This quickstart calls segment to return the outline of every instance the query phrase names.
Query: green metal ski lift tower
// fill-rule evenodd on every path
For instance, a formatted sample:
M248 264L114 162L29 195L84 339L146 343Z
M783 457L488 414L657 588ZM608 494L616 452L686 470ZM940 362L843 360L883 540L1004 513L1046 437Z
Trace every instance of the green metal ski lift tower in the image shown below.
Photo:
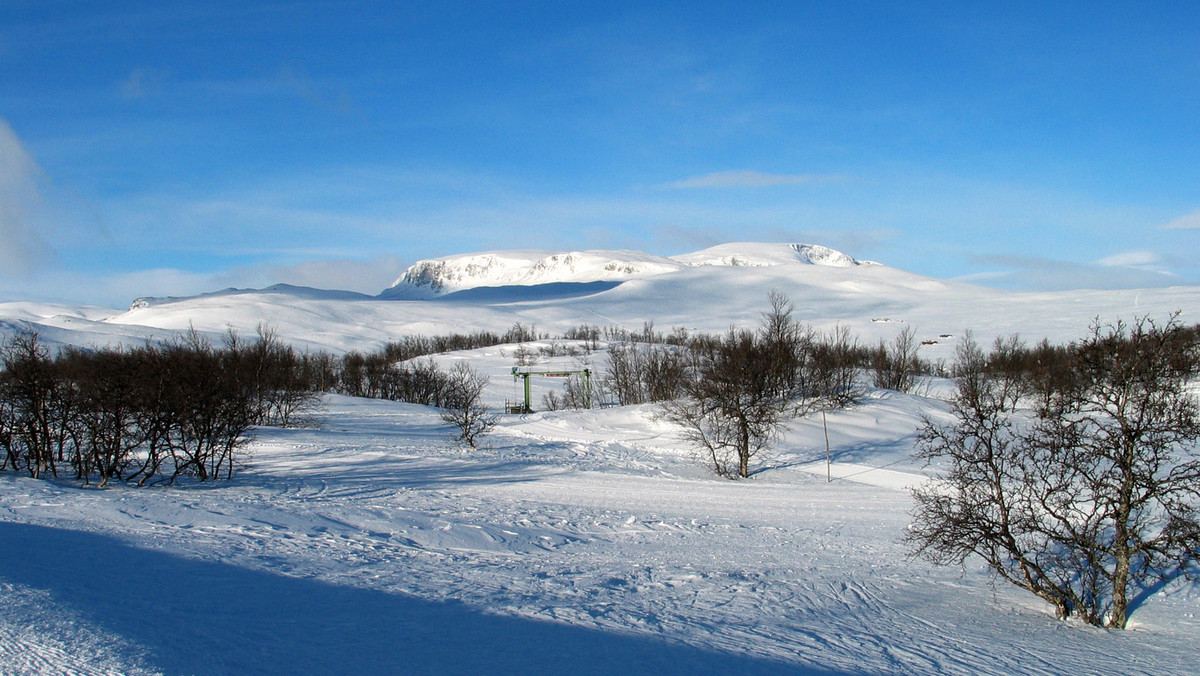
M575 375L581 375L585 405L591 408L591 396L590 369L574 370L553 370L539 371L523 370L515 365L512 369L514 383L519 377L523 382L523 405L509 403L506 408L508 413L532 413L531 402L531 389L530 380L531 376L556 377L566 378Z

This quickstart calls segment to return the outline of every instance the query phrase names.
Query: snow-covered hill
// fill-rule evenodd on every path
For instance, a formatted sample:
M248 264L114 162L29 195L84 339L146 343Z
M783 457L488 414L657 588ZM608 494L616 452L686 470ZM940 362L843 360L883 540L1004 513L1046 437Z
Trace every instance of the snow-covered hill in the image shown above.
M1015 332L1031 340L1067 341L1081 336L1096 317L1106 320L1147 314L1160 317L1181 309L1184 322L1200 322L1200 287L1139 290L1026 293L1003 291L921 276L815 245L734 243L669 258L628 251L556 252L496 252L455 256L416 264L393 286L378 297L281 285L259 290L226 290L189 298L140 299L130 310L77 309L19 303L0 304L0 332L32 327L51 343L98 344L135 343L191 328L217 336L232 328L250 336L262 322L275 328L280 337L306 349L373 350L388 340L407 334L434 334L484 329L503 332L517 322L555 333L584 324L640 330L648 322L668 332L674 326L713 332L757 323L772 289L790 296L799 318L821 331L844 325L864 342L889 340L906 326L916 327L928 359L949 358L953 345L944 338L970 327L983 342Z
M185 298L140 299L127 311L16 303L0 304L0 334L22 329L36 329L49 344L106 345L154 340L193 328L216 337L231 329L248 336L265 322L282 338L301 348L369 351L400 335L442 334L481 329L504 331L517 322L553 333L587 324L639 330L648 322L665 331L675 327L711 331L756 323L766 307L768 292L781 291L796 303L798 317L819 331L845 326L866 343L890 339L906 327L917 328L926 359L944 359L953 354L953 336L970 327L982 341L1015 333L1032 340L1069 341L1085 333L1092 320L1147 315L1162 317L1180 309L1183 322L1200 322L1200 287L1032 293L1006 292L918 275L877 263L861 262L840 252L813 245L739 243L668 258L637 252L494 252L450 257L414 265L399 282L378 297L284 285L261 289L233 289Z

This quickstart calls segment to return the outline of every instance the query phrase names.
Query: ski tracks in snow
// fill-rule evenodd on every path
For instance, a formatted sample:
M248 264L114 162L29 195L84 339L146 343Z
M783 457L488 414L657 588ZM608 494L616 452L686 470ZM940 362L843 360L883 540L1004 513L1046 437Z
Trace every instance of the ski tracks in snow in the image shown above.
M135 675L155 673L141 666L142 656L138 649L92 626L90 622L76 613L56 606L49 593L0 581L0 642L0 673L13 676L22 675L61 674L65 676L115 676L119 674Z
M1187 662L1186 651L1168 636L1152 641L1155 650L1138 650L1138 631L1113 636L1059 623L1012 592L990 588L980 571L939 570L906 558L899 537L907 523L910 497L895 484L915 475L875 474L877 486L850 476L832 483L810 473L784 471L735 482L682 473L689 460L669 445L660 448L645 420L606 420L590 429L565 429L563 421L532 417L537 424L514 424L492 438L496 447L471 454L397 434L395 421L378 414L364 417L370 432L355 428L353 415L338 423L352 433L270 432L256 445L253 469L233 483L165 490L114 485L102 491L6 476L0 498L0 520L105 533L140 547L287 576L469 605L489 613L547 620L768 659L784 665L845 673L908 674L1086 673L1108 660L1127 673L1154 673ZM108 644L93 660L73 658L74 644L34 640L11 629L36 622L37 591L8 584L0 613L0 668L32 672L80 667L76 674L106 674L105 649L134 674L138 653ZM61 634L80 638L80 646L109 639L83 625ZM397 420L414 418L413 409L401 408Z

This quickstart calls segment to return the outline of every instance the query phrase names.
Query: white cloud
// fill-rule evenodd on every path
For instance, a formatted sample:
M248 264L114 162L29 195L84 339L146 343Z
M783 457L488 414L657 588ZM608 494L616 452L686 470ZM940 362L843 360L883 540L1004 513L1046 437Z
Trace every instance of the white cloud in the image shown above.
M142 296L170 296L193 295L228 288L261 288L277 284L286 284L332 290L343 290L375 295L387 288L404 272L405 264L392 255L381 255L367 260L347 259L327 259L306 261L290 265L269 264L244 266L213 272L193 272L170 269L145 270L115 275L104 280L110 296L118 297L121 303Z
M374 295L391 286L404 272L406 265L397 256L381 255L367 260L339 259L329 259L308 261L289 266L270 266L262 269L262 273L268 276L273 282L327 289L354 291Z
M138 67L132 70L125 80L120 85L121 94L126 98L135 99L143 98L159 90L168 77L166 71L159 70L142 67Z
M1200 229L1200 209L1180 217L1160 227L1163 229Z
M1002 268L1002 271L989 271L958 278L961 281L985 282L990 286L1028 290L1051 291L1058 290L1097 289L1158 288L1188 283L1177 276L1156 267L1152 261L1157 259L1155 254L1143 250L1111 256L1093 263L1081 263L1030 256L980 256L975 258L976 264Z
M1162 257L1153 252L1144 250L1135 250L1108 256L1096 261L1097 265L1112 267L1127 267L1160 271L1164 271Z
M37 217L42 207L42 199L38 187L41 171L32 157L27 151L7 121L0 117L0 275L26 274L52 256L53 251L37 231Z
M670 183L664 187L674 189L697 189L720 188L763 187L806 184L839 180L838 176L810 174L772 174L754 171L743 170L718 172L692 177Z
M261 288L280 283L331 290L341 290L376 295L390 286L405 271L406 263L389 254L367 259L328 259L307 261L290 265L269 264L246 266L208 272L199 272L168 268L160 268L100 274L58 270L36 273L19 280L0 280L0 301L13 300L96 304L116 308L127 307L134 299L144 297L192 296L228 288ZM86 297L80 298L81 289L86 289Z
M356 105L354 101L346 91L328 92L315 80L302 71L298 71L288 66L281 68L279 77L282 84L309 103L320 109L344 115L355 113Z

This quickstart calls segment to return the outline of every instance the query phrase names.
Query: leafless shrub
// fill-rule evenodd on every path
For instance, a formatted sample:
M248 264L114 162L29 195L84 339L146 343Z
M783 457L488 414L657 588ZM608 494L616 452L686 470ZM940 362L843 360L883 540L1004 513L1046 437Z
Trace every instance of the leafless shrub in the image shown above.
M492 429L497 421L497 416L489 411L483 402L484 389L490 380L488 376L481 374L464 362L458 362L448 376L446 401L443 407L442 419L456 427L459 440L471 448L476 448L478 439Z

